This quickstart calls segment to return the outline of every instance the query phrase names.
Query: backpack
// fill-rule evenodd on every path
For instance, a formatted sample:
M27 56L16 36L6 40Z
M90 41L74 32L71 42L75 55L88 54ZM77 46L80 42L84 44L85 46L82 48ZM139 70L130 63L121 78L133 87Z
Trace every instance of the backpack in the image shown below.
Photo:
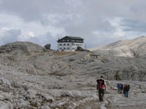
M100 89L105 89L106 87L104 83L104 80L100 79L98 81L97 79L97 84L96 88L97 90Z
M125 86L124 84L124 89L125 91L129 91L130 89L130 85L126 84Z

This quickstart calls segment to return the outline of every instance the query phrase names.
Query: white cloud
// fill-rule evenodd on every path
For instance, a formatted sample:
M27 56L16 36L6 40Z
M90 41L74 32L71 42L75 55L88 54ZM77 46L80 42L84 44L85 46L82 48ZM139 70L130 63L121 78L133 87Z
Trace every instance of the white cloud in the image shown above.
M114 29L113 33L112 31L113 37L114 37L118 39L119 38L121 38L125 36L126 34L126 32L124 30L125 27L121 25L123 19L121 18L113 18L115 19L110 19L108 20L111 25Z
M27 36L34 37L35 37L34 33L29 31L27 34Z
M146 1L142 0L123 0L119 1L115 0L75 0L54 0L56 1L48 0L0 0L0 39L5 40L4 35L11 37L13 37L9 39L20 40L24 40L36 42L42 45L46 43L52 43L55 48L57 39L66 35L79 36L84 38L86 42L87 47L93 47L98 45L102 45L114 41L126 38L130 38L135 37L141 35L145 35L145 27L146 17L145 13L146 5ZM12 40L1 41L3 42L7 42ZM14 36L9 34L16 34ZM4 28L7 29L9 30L4 30Z
M56 43L55 39L56 40L59 38L57 37L64 36L66 34L64 28L60 27L58 27L55 25L54 24L46 25L45 26L40 23L36 22L31 22L29 23L22 20L18 17L13 15L2 14L1 16L0 14L0 18L3 18L0 21L0 25L2 25L2 27L0 27L0 40L1 38L0 45L1 45L5 43L17 41L17 40L22 41L27 41L37 42L39 44L43 45L47 43ZM11 33L12 38L9 38L12 40L8 40L8 35L7 37L5 36L9 30L20 30L21 32L22 33L18 36L15 36L17 35ZM45 37L45 39L46 40L42 39L42 35L44 39ZM48 35L49 32L49 37ZM14 40L11 39L13 38ZM51 37L53 38L50 38ZM34 41L33 40L34 38ZM39 41L36 41L37 40Z

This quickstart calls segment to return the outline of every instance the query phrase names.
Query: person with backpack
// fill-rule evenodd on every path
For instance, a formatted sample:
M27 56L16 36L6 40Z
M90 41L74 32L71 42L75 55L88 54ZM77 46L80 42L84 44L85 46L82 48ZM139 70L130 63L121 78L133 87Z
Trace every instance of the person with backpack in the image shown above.
M123 84L121 84L121 92L119 93L122 93L123 89Z
M122 92L121 91L121 83L118 83L117 85L118 93Z
M118 93L122 93L123 89L123 84L122 83L118 83L117 85Z
M128 98L130 87L130 85L129 84L125 84L124 87L123 91L124 95L124 96Z
M99 101L103 101L103 99L106 87L105 82L103 78L103 76L101 76L100 79L95 80L97 81L97 88L99 97Z

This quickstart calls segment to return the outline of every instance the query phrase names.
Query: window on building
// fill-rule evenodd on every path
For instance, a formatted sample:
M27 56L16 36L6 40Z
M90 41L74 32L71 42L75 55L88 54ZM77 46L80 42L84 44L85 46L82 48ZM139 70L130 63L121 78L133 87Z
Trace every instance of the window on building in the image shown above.
M62 44L60 44L58 45L62 46Z
M65 43L64 46L66 45Z

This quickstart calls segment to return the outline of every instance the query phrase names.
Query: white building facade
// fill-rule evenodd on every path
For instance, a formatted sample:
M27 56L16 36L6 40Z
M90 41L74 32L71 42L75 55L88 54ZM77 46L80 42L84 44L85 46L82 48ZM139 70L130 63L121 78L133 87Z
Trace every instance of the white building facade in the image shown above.
M61 51L74 51L78 48L76 47L80 47L84 49L85 47L84 43L84 39L80 37L79 37L66 36L62 38L57 41L58 43L58 50Z

